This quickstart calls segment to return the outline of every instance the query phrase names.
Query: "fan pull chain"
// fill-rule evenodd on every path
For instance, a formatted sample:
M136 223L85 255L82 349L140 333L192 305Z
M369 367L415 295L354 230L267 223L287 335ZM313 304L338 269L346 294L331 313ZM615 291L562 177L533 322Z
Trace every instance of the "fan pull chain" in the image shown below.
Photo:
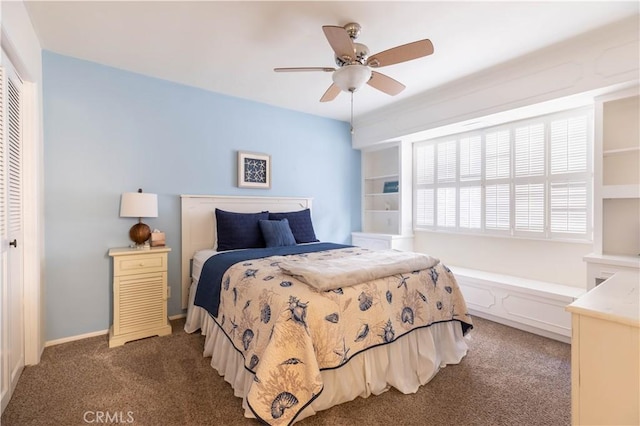
M350 126L350 132L352 136L354 134L353 121L353 95L354 91L352 90L350 91L351 97L351 107Z

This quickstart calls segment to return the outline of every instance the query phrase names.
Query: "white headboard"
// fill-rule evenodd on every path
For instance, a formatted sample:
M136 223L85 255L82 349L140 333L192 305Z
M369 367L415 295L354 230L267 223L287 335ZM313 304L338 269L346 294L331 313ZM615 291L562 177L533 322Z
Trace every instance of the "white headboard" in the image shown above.
M312 207L312 198L280 197L257 197L229 196L201 195L181 195L181 232L182 236L181 251L181 269L182 309L187 308L190 283L191 261L195 252L202 249L213 248L216 237L215 208L228 211L244 213L251 213L263 211L278 212L297 211Z

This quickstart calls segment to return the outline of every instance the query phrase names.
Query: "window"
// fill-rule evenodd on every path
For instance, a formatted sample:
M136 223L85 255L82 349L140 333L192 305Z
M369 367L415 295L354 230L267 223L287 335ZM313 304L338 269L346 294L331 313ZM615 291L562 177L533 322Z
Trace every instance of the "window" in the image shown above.
M427 229L553 239L590 240L592 232L590 205L592 182L591 157L592 135L592 112L589 108L558 113L439 139L415 143L414 148L414 216L416 229Z

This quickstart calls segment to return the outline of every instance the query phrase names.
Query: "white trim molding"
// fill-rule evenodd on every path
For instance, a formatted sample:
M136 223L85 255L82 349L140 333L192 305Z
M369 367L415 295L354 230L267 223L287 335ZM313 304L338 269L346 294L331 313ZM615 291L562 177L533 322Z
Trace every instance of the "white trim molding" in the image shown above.
M68 337L46 341L45 346L48 347L71 342L99 336L107 336L110 330L106 329L102 330ZM108 341L105 337L105 343L108 343Z
M354 126L357 130L352 139L352 146L359 149L385 141L398 140L427 140L423 133L456 123L477 121L489 116L587 92L638 81L639 48L638 21L636 16L621 21L540 50L447 84L356 118Z

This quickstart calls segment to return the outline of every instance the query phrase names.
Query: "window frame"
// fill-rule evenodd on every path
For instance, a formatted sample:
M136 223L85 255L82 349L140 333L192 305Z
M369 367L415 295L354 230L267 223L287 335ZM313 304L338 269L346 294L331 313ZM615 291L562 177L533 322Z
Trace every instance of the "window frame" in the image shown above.
M571 242L586 243L593 241L593 193L594 177L593 173L594 111L593 106L589 106L546 114L417 142L413 143L413 231L426 231L450 233ZM551 123L560 120L566 120L580 116L586 117L586 170L552 174ZM552 185L562 184L564 182L582 182L585 187L586 204L583 209L586 220L584 234L552 230L552 218L551 191ZM536 175L516 175L516 130L524 127L543 124L543 173ZM529 226L525 229L516 228L516 188L522 185L543 185L543 197L542 231L537 231ZM487 179L487 134L505 131L509 131L509 177ZM509 229L492 229L487 227L487 186L509 184ZM474 138L480 135L480 159L481 165L480 178L476 180L461 179L461 140ZM480 187L480 228L461 227L461 187ZM455 187L455 226L444 227L438 225L438 188ZM439 182L438 145L455 140L455 165L456 175L454 181ZM433 145L433 158L432 183L418 183L418 158L421 148ZM420 191L433 189L432 206L433 224L421 224L418 220L418 203ZM534 223L541 215L532 214L531 206L536 207L541 199L527 200L527 224ZM528 156L528 162L534 161ZM569 218L571 212L566 212ZM529 197L536 194L529 193ZM526 137L531 138L531 133Z

